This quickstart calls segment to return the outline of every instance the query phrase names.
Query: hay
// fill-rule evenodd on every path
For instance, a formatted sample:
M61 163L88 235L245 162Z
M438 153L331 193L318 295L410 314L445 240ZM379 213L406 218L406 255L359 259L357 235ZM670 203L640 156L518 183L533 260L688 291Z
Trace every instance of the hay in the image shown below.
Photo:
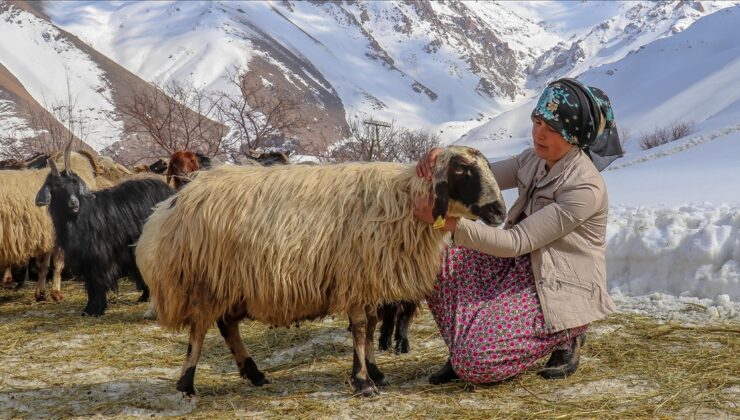
M583 353L582 365L576 375L561 381L545 381L536 375L536 368L499 385L475 386L459 382L438 386L427 385L426 378L446 360L445 347L426 308L411 327L411 353L405 355L379 354L379 364L392 382L376 399L355 398L347 381L351 366L351 345L344 316L303 324L299 328L271 329L258 323L242 323L241 331L248 349L273 383L259 389L238 377L232 357L215 328L209 332L196 378L198 399L185 400L174 388L187 344L187 334L170 334L142 318L147 305L134 303L139 294L126 282L105 316L99 319L79 317L86 298L80 283L63 283L64 303L35 303L30 288L20 291L0 290L0 417L61 417L102 415L116 417L167 415L200 418L287 417L293 418L380 417L424 418L435 417L479 418L483 417L532 418L734 417L740 415L740 326L737 322L699 326L663 324L649 317L620 314L595 324Z

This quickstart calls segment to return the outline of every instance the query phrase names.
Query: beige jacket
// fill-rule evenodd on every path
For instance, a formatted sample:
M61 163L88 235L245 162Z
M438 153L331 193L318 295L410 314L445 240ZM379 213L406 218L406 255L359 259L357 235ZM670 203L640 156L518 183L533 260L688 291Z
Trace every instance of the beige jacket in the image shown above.
M502 190L518 187L519 196L510 209L504 229L493 228L468 220L460 220L453 237L455 244L500 257L513 257L530 253L536 287L547 327L552 332L580 326L605 317L616 309L607 292L605 266L605 242L608 202L604 180L585 153L575 146L547 172L543 161L530 149L511 159L493 163L491 169ZM528 217L517 224L522 213Z

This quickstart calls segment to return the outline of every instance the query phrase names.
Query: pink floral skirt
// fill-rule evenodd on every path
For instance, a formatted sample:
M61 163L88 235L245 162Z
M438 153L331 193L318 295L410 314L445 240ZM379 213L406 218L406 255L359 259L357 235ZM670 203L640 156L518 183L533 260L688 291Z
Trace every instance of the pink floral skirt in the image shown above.
M497 257L460 247L453 247L448 250L434 293L426 300L449 350L452 367L461 379L475 383L486 383L497 382L518 374L530 367L539 359L546 356L559 347L568 345L571 338L587 331L588 325L554 333L548 332L537 294L529 255L512 258Z

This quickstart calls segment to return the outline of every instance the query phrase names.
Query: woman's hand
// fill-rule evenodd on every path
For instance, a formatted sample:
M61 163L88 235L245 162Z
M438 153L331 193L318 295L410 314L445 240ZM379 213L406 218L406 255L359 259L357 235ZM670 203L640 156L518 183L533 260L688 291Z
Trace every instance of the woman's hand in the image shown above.
M435 222L432 212L434 199L433 195L429 194L428 195L417 197L413 204L413 215L422 221L428 224L434 224ZM445 223L442 229L449 232L454 232L457 224L458 218L452 217L445 218Z
M445 149L442 148L433 148L424 154L419 161L416 167L417 176L424 178L431 181L437 156Z

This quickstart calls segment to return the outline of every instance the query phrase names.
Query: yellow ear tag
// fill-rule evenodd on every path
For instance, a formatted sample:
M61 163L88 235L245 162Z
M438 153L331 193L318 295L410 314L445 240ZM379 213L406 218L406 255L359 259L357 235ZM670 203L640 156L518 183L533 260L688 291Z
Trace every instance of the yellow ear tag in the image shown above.
M445 226L446 222L445 217L444 219L441 215L439 216L438 216L433 225L433 228L436 229L441 229Z

